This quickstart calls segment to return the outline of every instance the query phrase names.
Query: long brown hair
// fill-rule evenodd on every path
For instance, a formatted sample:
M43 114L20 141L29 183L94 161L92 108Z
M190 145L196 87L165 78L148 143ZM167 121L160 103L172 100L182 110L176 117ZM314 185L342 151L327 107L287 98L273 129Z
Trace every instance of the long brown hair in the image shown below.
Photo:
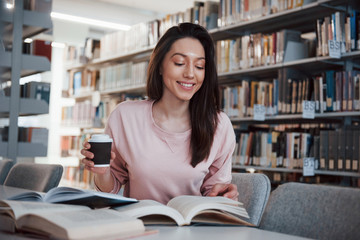
M165 56L174 42L180 39L189 37L199 40L203 47L205 52L205 78L201 87L194 95L190 101L189 105L191 125L191 141L190 143L192 156L191 165L194 167L209 156L218 122L218 113L220 110L220 106L218 82L215 60L215 54L214 43L207 30L199 25L190 23L182 23L177 26L172 27L161 37L152 53L149 64L147 76L147 94L149 99L157 101L160 100L163 94L163 82L160 73L160 67Z

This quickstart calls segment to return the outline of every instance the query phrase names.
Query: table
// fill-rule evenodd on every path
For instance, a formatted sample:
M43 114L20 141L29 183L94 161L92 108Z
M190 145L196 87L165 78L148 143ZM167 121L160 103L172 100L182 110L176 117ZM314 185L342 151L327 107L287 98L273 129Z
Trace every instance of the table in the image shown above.
M158 233L148 235L135 238L135 239L140 240L207 240L239 240L243 239L260 240L294 240L307 239L301 237L285 234L267 231L256 228L241 226L185 226L181 227L171 226L147 226L146 229L151 230L158 230Z
M148 240L193 240L226 240L235 239L239 240L242 239L261 240L265 239L284 240L289 240L306 239L299 237L290 235L267 231L255 228L242 226L185 226L181 227L173 226L166 226L152 225L145 228L151 232L156 231L156 233L151 233L151 234L138 237L131 239ZM30 190L23 189L0 185L0 200L5 199L13 195L30 191ZM16 234L17 235L1 232L0 233L0 239L12 239L16 240L25 239L32 239L34 238L29 238Z
M145 228L148 230L155 230L159 232L143 236L130 239L139 240L240 240L244 239L259 240L296 240L307 239L301 237L267 231L255 228L248 227L230 226L186 226L182 227L172 226L153 226ZM23 236L0 232L0 239L26 240L35 239Z

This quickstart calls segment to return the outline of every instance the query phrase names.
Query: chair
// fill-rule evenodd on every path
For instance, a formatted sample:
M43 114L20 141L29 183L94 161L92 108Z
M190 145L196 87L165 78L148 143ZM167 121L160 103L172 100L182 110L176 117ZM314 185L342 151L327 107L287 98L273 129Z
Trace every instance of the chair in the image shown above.
M36 191L45 192L49 191L52 188L57 187L61 179L63 171L63 166L56 164L46 164L24 163L16 163L10 170L6 179L4 183L5 186L17 187Z
M0 185L2 185L4 183L5 179L7 176L9 171L13 165L13 161L9 159L2 159L4 160L0 160Z
M239 195L239 201L243 203L251 219L247 221L255 225L255 226L259 226L260 221L263 213L270 194L271 187L269 179L266 175L259 173L253 173L255 174L247 173L232 173L232 183L236 185L238 189Z
M261 229L283 233L316 239L360 239L360 189L344 187L297 183L286 183L281 185L275 190L271 194L260 224Z

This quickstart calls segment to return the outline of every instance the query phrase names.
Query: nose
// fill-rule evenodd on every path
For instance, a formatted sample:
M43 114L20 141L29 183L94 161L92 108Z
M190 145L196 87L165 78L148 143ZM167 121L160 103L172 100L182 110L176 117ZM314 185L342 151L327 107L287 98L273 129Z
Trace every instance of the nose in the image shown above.
M189 65L185 67L184 73L184 77L186 78L190 78L190 79L194 78L194 71L193 66Z

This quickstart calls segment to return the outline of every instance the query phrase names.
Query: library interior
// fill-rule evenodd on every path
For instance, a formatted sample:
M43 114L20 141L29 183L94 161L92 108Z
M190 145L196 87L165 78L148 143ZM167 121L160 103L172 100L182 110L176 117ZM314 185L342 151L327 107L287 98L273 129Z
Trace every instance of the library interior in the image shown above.
M251 237L257 239L360 239L360 0L198 0L0 0L0 239L29 239L49 237L57 239L120 239L124 238L147 239L238 239ZM130 181L136 186L144 180L134 179L135 173L125 153L116 151L116 160L110 153L106 156L112 160L106 171L126 172L127 186L112 194L100 192L98 170L90 170L84 163L83 145L95 136L124 131L120 137L132 132L107 125L112 113L125 103L150 102L154 116L157 103L147 87L150 81L155 49L169 29L187 22L198 25L207 32L213 42L215 70L217 77L218 109L229 119L234 146L228 156L216 156L222 161L203 169L203 161L192 167L206 173L199 182L199 188L213 177L236 187L239 195L236 201L228 203L220 196L218 202L208 202L215 210L198 215L193 210L191 218L180 211L181 205L175 201L176 190L163 213L155 213L155 204L151 209L145 191L143 198L131 196ZM167 160L182 159L178 149L185 149L178 140L170 139L172 133L158 124L157 129L170 138L163 140L177 157ZM135 154L146 159L136 159L145 178L151 174L145 171L149 166L144 160L161 153L155 145L153 153ZM168 172L162 176L162 167L150 177L165 185L173 183ZM51 191L57 189L66 198L65 188L69 196L68 201L51 202ZM35 191L41 194L42 203L32 203L36 200L16 198ZM71 200L70 193L86 195L94 201L86 207L85 200ZM111 148L139 143L130 136L130 141L120 145L115 138ZM74 219L88 219L87 234ZM223 149L227 141L214 141L210 148ZM201 201L189 197L189 206L199 209ZM208 196L210 189L197 189L200 195ZM224 205L233 205L240 213L226 209ZM226 176L217 176L216 171L221 175L227 165L229 171ZM40 204L48 213L42 212L33 204ZM128 121L128 116L121 116L116 121ZM135 123L147 124L145 120L134 119ZM191 150L196 145L193 137L191 133ZM185 100L190 110L194 101ZM184 176L199 174L189 170ZM63 219L55 217L62 211ZM181 83L181 89L191 88ZM131 148L142 149L140 144ZM194 131L191 118L190 130ZM164 217L173 221L170 225ZM90 224L100 225L93 229ZM205 67L211 59L206 58ZM211 159L209 153L204 161ZM112 172L113 179L119 178Z

